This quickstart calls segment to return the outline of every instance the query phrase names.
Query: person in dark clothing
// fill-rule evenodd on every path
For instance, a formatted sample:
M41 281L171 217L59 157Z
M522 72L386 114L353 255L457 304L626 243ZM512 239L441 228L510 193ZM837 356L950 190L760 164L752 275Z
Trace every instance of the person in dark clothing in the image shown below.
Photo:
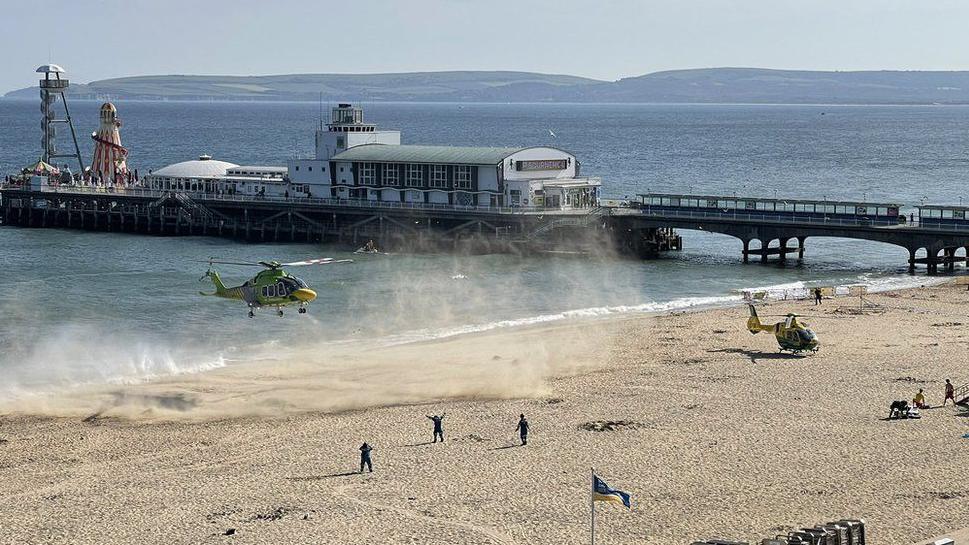
M521 443L523 446L527 444L527 437L529 428L529 424L524 414L520 414L520 419L515 430L519 432Z
M434 443L438 442L439 437L441 442L444 442L443 430L443 426L442 422L446 415L446 413L442 413L442 415L426 415L428 419L432 420L433 424L433 441Z
M822 304L822 288L818 287L814 289L815 304L818 305Z
M365 465L368 468L369 472L373 472L372 465L371 455L372 447L365 442L359 449L361 453L360 464L360 473L363 473Z
M955 405L954 391L954 387L950 380L946 378L945 385L945 395L943 404L943 408L946 405L947 401L952 400Z

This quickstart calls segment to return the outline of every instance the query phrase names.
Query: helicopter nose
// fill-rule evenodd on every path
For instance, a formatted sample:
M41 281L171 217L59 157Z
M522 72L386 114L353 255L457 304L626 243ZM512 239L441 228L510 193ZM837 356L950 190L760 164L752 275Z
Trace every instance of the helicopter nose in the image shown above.
M302 288L293 292L292 295L302 302L310 302L314 300L317 296L316 292L310 289L306 288Z

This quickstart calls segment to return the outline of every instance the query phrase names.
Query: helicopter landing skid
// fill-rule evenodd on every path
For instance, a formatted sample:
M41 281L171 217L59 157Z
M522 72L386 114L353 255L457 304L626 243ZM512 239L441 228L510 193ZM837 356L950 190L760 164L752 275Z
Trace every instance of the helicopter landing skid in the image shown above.
M801 356L808 355L808 353L814 354L818 352L819 348L803 349L799 349L779 348L779 353L783 353L787 352L793 355L797 355Z

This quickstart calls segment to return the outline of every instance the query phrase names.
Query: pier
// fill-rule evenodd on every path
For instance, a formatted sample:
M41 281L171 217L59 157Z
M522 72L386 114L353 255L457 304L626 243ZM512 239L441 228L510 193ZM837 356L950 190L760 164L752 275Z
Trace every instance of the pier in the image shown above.
M9 186L0 188L0 223L31 228L61 228L132 233L167 236L215 236L258 242L336 242L360 245L373 238L382 246L412 250L450 250L476 252L531 252L547 250L587 251L612 244L623 253L647 259L680 247L679 237L669 229L648 227L631 231L615 228L600 207L561 210L514 207L467 207L431 203L381 202L334 198L264 197L238 195L192 195L188 193L135 189L112 191L88 187L59 187L41 191Z
M40 190L9 185L0 188L0 221L8 225L42 228L50 227L174 236L215 236L265 242L339 242L358 245L372 238L385 246L416 250L447 250L525 252L562 249L584 251L610 244L622 255L651 258L683 248L678 230L694 230L733 236L742 243L741 260L767 262L804 259L810 237L831 237L868 240L897 245L908 250L910 272L922 264L930 275L954 271L956 263L966 263L969 252L969 223L959 211L951 212L947 221L939 221L938 209L959 207L922 207L933 214L906 220L898 205L683 195L641 195L638 202L569 209L510 207L468 207L430 203L387 202L330 198L294 198L235 195L193 195L186 192L131 189L113 191L102 188L65 186Z
M917 206L918 213L912 212L907 219L899 204L885 203L720 196L665 194L644 194L628 206L604 209L617 226L627 229L667 228L710 232L736 237L742 244L741 259L747 263L753 255L763 263L773 258L782 262L795 255L798 260L804 259L807 239L815 237L828 237L867 240L891 244L905 248L909 254L909 272L915 272L917 265L924 265L929 275L936 275L941 269L952 273L957 263L966 263L969 252L969 226L963 206Z

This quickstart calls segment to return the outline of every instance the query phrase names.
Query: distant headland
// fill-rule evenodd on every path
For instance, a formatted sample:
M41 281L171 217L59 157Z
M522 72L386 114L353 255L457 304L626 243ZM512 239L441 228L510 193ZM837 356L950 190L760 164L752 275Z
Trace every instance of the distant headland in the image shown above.
M613 81L602 81L574 76L508 71L452 71L372 74L304 74L253 76L161 75L123 77L72 85L69 95L78 99L214 101L309 101L326 100L480 102L722 103L787 104L969 104L969 71L809 71L748 68L706 68L657 72ZM38 91L33 87L8 92L5 98L33 98Z

